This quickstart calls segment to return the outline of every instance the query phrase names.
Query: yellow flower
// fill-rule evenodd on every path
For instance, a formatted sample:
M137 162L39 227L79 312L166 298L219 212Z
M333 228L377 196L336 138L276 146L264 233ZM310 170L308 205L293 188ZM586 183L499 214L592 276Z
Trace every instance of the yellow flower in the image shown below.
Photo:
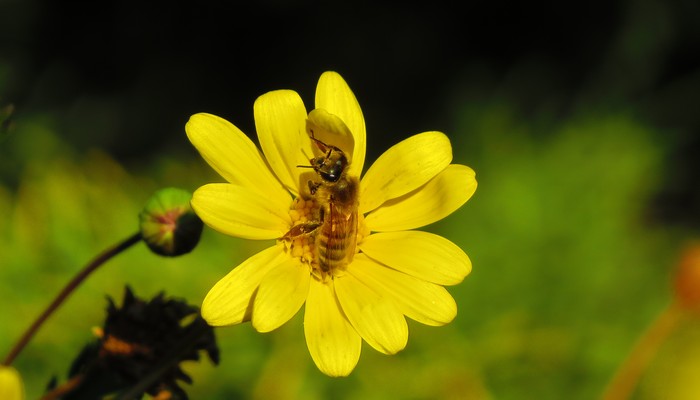
M214 327L251 321L256 331L270 332L290 320L305 303L304 332L311 357L322 372L331 376L347 376L359 361L362 339L381 353L393 354L403 349L409 336L405 316L427 325L439 326L450 322L456 316L456 304L444 286L460 283L471 270L471 261L459 247L439 235L413 230L442 219L463 205L473 194L477 185L472 168L452 163L451 141L441 132L425 132L406 139L382 154L363 176L358 188L359 205L355 217L353 207L343 208L336 203L328 205L329 195L316 169L312 168L309 157L316 156L317 168L329 168L330 159L341 153L350 161L343 173L351 189L363 171L366 142L364 117L354 95L339 73L327 72L321 75L315 94L316 109L308 113L298 93L288 90L271 91L258 98L254 105L255 125L264 158L250 139L230 122L210 114L194 114L186 125L187 135L200 154L228 183L206 184L195 191L191 206L207 225L225 234L248 239L276 239L276 244L238 265L212 288L202 303L202 316ZM343 262L320 260L319 253L329 241L348 249ZM339 228L341 238L318 240L324 222L329 236ZM341 224L340 214L355 223ZM337 192L331 203L341 197ZM310 132L319 142L311 141Z
M25 398L24 389L19 373L13 368L9 366L0 365L0 399L7 400L21 400Z

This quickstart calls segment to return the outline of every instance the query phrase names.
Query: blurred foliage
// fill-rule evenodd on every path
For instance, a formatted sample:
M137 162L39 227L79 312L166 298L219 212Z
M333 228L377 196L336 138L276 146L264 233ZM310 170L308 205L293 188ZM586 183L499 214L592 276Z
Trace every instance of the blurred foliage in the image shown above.
M472 134L459 136L466 159L471 159L480 182L476 197L460 214L469 213L468 222L445 226L448 237L459 237L458 226L468 226L472 239L464 244L475 265L474 273L463 286L467 303L492 316L472 340L485 342L476 346L483 361L484 373L495 398L573 398L588 399L597 397L643 327L651 321L668 296L669 255L676 249L671 234L650 227L644 217L650 198L660 184L660 163L665 149L656 142L654 133L625 112L606 115L581 115L551 127L544 140L532 141L537 133L504 104L478 107L463 115L465 131Z

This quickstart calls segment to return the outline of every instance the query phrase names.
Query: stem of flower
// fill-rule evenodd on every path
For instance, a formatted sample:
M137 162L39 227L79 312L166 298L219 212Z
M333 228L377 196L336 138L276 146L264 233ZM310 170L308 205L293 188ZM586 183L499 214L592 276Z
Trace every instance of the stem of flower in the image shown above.
M41 326L48 318L67 298L87 277L101 265L110 259L128 248L143 239L139 231L120 243L104 251L95 258L80 271L63 289L44 311L25 332L5 358L2 365L11 365L14 360L28 343Z
M677 326L683 315L683 310L675 303L673 303L662 312L639 340L628 357L618 369L614 377L609 384L601 400L624 400L630 398L636 387L638 382L644 371L664 341Z

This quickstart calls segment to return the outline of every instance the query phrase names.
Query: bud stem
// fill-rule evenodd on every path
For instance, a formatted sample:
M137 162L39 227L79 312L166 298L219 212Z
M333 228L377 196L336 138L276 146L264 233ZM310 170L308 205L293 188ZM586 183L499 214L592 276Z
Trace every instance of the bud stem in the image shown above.
M628 357L618 369L614 377L609 384L601 400L621 400L628 399L634 391L641 376L649 363L665 340L673 331L677 326L683 315L683 311L675 301L662 312L639 340Z
M46 320L89 275L101 265L110 259L143 239L140 232L131 236L115 246L104 251L95 258L80 271L64 288L27 330L18 341L3 361L3 365L11 365L14 360L19 354Z

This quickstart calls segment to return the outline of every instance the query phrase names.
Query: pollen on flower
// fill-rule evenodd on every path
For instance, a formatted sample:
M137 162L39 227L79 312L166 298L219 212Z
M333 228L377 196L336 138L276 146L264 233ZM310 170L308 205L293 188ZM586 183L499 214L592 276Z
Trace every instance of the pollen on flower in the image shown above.
M313 234L309 232L304 232L302 228L299 235L284 241L287 247L288 253L293 257L300 258L302 262L308 265L313 269L316 264L316 259L314 253L314 238ZM293 202L289 211L289 215L292 222L292 226L297 226L317 219L318 210L318 206L316 201L312 199L305 199L301 197L297 197Z
M305 199L301 197L297 197L292 203L290 209L289 214L292 220L292 225L303 223L309 221L309 216L317 210L318 206L315 200L311 199Z

